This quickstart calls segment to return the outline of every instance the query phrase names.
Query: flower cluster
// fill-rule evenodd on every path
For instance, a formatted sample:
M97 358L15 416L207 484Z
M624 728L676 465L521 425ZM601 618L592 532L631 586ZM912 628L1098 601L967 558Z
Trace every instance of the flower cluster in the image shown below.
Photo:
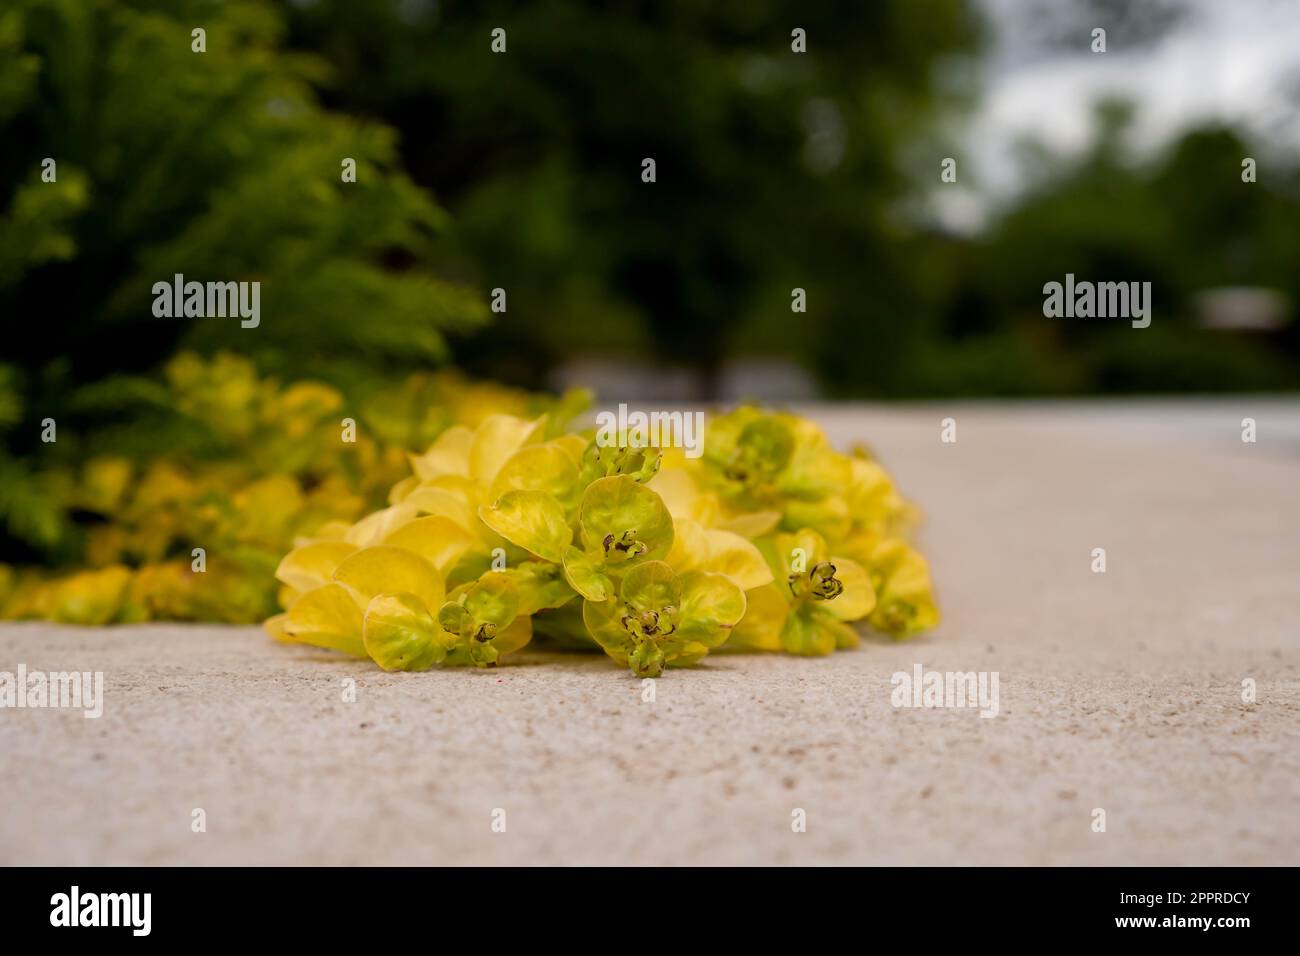
M639 676L659 676L666 666L689 666L723 645L818 656L859 643L854 621L899 638L933 626L938 619L926 561L906 540L916 516L880 465L864 452L838 454L815 423L792 415L744 407L710 420L700 459L688 459L679 449L654 449L626 434L603 444L589 433L566 433L556 415L530 419L495 413L475 427L450 427L421 455L410 457L414 473L393 486L388 506L351 525L330 525L287 555L277 570L285 612L265 622L272 636L370 658L386 670L423 670L437 664L494 665L538 635L567 647L596 646Z
M527 416L555 406L555 400L491 384L469 382L455 372L417 374L369 393L348 394L320 381L283 382L259 374L249 360L225 353L208 359L182 352L167 364L161 381L142 379L130 383L130 392L145 404L130 432L103 432L80 464L51 463L34 476L63 530L64 552L41 564L0 565L0 618L34 618L89 625L166 619L253 623L276 611L275 565L296 540L321 528L346 527L383 502L390 486L408 473L407 450L425 447L453 424L475 425L494 411ZM70 445L69 460L81 458L76 431L65 427L53 452Z

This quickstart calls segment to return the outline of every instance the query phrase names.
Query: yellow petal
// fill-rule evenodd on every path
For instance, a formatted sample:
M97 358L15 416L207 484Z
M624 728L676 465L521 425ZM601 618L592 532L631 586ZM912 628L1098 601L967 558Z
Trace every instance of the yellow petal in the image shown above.
M333 573L333 580L347 587L352 594L359 610L363 610L374 596L381 593L407 593L415 595L428 607L439 608L444 601L445 589L442 577L430 562L414 552L391 546L375 546L358 551L343 561Z
M734 515L724 520L718 520L717 528L730 531L750 540L766 535L775 529L781 520L781 514L776 511L761 511Z
M303 594L286 613L280 629L283 639L341 651L360 658L368 657L362 638L362 612L352 595L341 585L332 583Z
M418 475L412 474L393 485L388 496L388 504L393 505L398 504L402 501L422 482Z
M927 563L924 557L914 550L905 547L894 558L890 567L882 572L883 583L880 590L879 602L870 618L871 627L897 637L904 637L936 626L941 618L935 601Z
M467 427L458 424L444 431L424 455L409 458L413 470L421 482L445 475L469 476L470 453L474 440L474 431Z
M688 471L661 466L661 470L645 485L660 495L674 519L681 517L693 519L706 526L712 523L718 512L719 508L716 496L702 492Z
M363 631L364 645L373 660L386 671L423 671L446 658L447 649L442 639L443 633L422 601L413 594L378 594L369 603L364 614Z
M572 538L572 531L567 522L563 507L552 497L542 492L532 491L509 491L491 507L481 506L478 515L485 525L515 545L549 561L560 563Z
M532 621L529 616L520 614L507 627L498 632L492 643L502 655L518 650L530 642L533 636Z
M401 504L415 508L418 512L449 518L468 530L473 529L476 523L476 506L470 503L465 494L431 483L423 483L408 494Z
M409 500L373 513L363 518L351 527L345 536L346 541L359 547L366 547L380 543L392 530L414 519L419 513L417 506L410 504Z
M344 540L352 525L348 521L338 520L331 520L320 526L310 538L295 538L294 546L299 547L317 540Z
M824 559L826 552L825 540L816 532L806 528L796 533L778 534L765 549L769 548L774 574L778 580L787 577L798 568L799 573L805 572Z
M836 569L835 576L844 586L843 591L832 600L818 603L825 607L833 617L841 621L854 621L866 616L873 610L876 604L876 596L868 575L863 567L851 559L833 556L829 559Z
M262 625L264 630L271 636L277 640L285 642L290 641L285 632L285 627L287 620L287 614L278 614L270 617L265 620Z
M664 560L679 572L702 567L707 562L709 554L709 541L704 528L697 521L685 516L674 516L674 537L673 544Z
M604 572L604 567L597 559L575 547L570 546L564 551L562 568L566 584L587 600L598 602L608 600L614 592L614 584Z
M477 538L450 517L431 515L414 519L391 532L384 540L385 544L411 551L430 561L443 574L462 557L476 542Z
M485 418L475 431L469 454L469 476L478 482L491 483L503 464L522 446L536 440L542 435L545 425L545 416L531 421L506 414L494 414Z
M714 648L725 642L736 624L742 619L747 608L746 594L733 582L724 576L700 571L687 571L679 577L681 600L680 608L681 620L676 635L679 639L694 641Z
M320 541L295 549L283 558L275 572L276 578L296 591L305 592L328 583L335 568L346 558L357 550L357 546L344 541Z
M504 462L492 482L489 493L489 499L495 501L508 491L517 490L545 491L570 508L576 499L579 481L579 471L569 454L555 443L528 446L517 451Z
M878 525L889 521L905 509L905 503L897 493L887 473L877 462L854 457L850 462L852 480L847 495L855 521L863 524Z
M553 439L550 444L560 447L571 459L576 466L581 466L583 455L589 441L580 434L571 433Z
M692 641L688 641L681 644L680 649L670 654L666 662L668 666L677 667L693 667L708 655L709 647L703 643Z
M746 592L747 606L745 615L732 630L728 643L741 646L764 650L776 651L781 649L780 635L791 604L781 595L778 585L767 585Z
M730 531L712 529L704 532L707 549L707 560L702 570L723 574L730 578L745 591L773 582L773 573L758 549L751 541Z

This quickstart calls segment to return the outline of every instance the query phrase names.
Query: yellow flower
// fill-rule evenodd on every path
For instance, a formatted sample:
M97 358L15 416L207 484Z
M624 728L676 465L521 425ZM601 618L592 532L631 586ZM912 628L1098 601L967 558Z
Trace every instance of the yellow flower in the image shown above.
M854 560L829 554L824 539L814 531L805 530L795 534L778 534L759 543L775 576L775 582L751 593L750 610L733 632L732 644L804 655L826 655L839 648L856 646L860 640L849 623L866 617L874 607L877 599L866 571Z

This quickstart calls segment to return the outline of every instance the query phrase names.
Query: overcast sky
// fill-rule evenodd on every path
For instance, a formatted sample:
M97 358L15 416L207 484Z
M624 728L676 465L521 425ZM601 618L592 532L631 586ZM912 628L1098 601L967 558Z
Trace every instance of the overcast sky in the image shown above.
M1122 93L1138 103L1134 145L1150 148L1166 142L1178 129L1212 116L1242 121L1275 148L1300 148L1300 0L1182 0L1186 13L1166 33L1147 43L1135 43L1125 24L1085 15L1081 23L1067 22L1084 3L1077 0L980 0L993 26L992 44L986 56L984 93L978 108L960 134L974 178L994 196L1013 194L1019 184L1011 148L1017 139L1029 134L1060 150L1073 151L1089 140L1092 104L1105 94ZM1107 53L1095 54L1090 51L1092 25L1107 28ZM978 215L968 198L955 203L944 218ZM1130 10L1142 7L1142 0L1130 0Z

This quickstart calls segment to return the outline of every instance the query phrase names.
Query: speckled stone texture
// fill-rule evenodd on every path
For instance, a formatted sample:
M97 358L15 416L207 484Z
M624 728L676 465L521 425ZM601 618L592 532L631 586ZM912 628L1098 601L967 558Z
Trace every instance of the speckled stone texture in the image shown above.
M946 619L939 631L904 645L873 641L829 659L723 655L658 681L654 703L643 701L641 683L598 656L530 654L505 669L392 675L318 651L278 645L253 628L160 625L94 630L32 624L0 627L0 669L103 670L107 692L103 718L88 721L75 711L0 710L0 863L43 864L759 864L763 863L1300 864L1300 402L1236 400L1232 402L813 407L839 446L867 440L929 517L921 542L932 563ZM1000 714L892 707L891 675L920 663L928 670L999 672ZM940 443L940 419L956 418L958 443ZM1240 442L1244 416L1258 420L1258 443ZM1107 573L1091 573L1094 547L1107 549ZM1243 679L1256 680L1258 702L1242 703ZM1092 832L1093 808L1106 810L1106 833ZM193 809L206 811L206 833L191 832ZM792 832L794 809L806 811L807 832ZM356 679L357 701L343 702L342 682ZM495 809L505 810L506 832L492 832Z

